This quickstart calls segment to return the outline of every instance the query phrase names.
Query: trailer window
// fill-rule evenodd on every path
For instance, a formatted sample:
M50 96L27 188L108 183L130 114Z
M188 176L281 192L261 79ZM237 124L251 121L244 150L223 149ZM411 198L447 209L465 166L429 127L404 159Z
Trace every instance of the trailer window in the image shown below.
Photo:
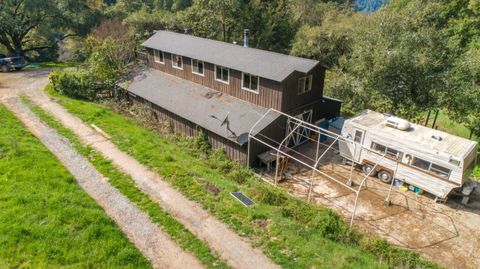
M411 165L425 170L429 170L431 163L422 159L415 157L414 157L412 161Z
M362 143L363 133L362 131L356 130L354 140L354 142L358 143Z
M399 151L395 150L391 148L387 148L386 155L388 157L395 159L402 159L403 155L403 153Z
M380 144L373 142L372 141L371 148L371 149L377 152L383 154L381 155L386 154L385 156L389 158L396 159L401 159L403 156L403 152L401 152L391 148L389 148Z
M448 178L450 174L451 170L435 164L432 164L430 170L431 171L436 175L444 178Z
M382 145L378 144L374 142L372 142L371 149L373 149L375 151L380 152L378 153L384 154L386 150L386 147Z
M449 169L441 166L416 157L414 157L412 162L411 165L419 168L424 170L432 172L434 175L448 179L452 170Z

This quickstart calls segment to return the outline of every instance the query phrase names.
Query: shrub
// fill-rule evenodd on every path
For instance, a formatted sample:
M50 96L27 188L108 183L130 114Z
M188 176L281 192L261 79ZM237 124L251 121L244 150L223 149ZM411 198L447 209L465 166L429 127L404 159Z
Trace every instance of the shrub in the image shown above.
M214 149L216 150L212 150L208 157L208 164L210 168L215 169L225 174L230 173L235 166L235 162L230 160L227 158L223 149Z
M339 242L340 241L346 243L352 243L352 239L349 235L349 227L338 214L329 209L317 207L295 199L291 199L288 203L281 208L282 216L293 219L301 223L307 227L314 229L320 232L324 238Z
M388 264L392 268L439 268L438 266L430 262L422 260L417 252L416 252L391 245L386 240L372 237L365 236L360 242L360 248L364 251L369 252L373 254L381 260Z
M49 77L51 82L53 86L53 89L61 94L72 97L77 98L92 100L96 98L99 93L105 89L105 85L96 81L94 77L86 69L68 68L70 69L59 70L55 70L51 72Z
M284 194L281 190L270 187L263 183L259 183L261 184L255 184L250 188L250 192L253 197L257 200L263 203L265 203L269 205L278 206L284 205L288 200L288 198L285 193Z

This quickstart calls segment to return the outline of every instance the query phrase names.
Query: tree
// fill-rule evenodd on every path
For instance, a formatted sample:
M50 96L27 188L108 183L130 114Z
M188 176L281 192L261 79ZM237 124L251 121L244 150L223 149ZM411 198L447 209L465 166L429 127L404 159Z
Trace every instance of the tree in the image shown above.
M255 0L251 1L241 0L196 0L191 7L180 13L180 20L185 28L189 28L193 30L193 34L198 36L230 42L234 41L241 44L243 29L250 29L251 39L250 46L264 49L268 49L281 52L286 52L290 47L297 28L290 6L289 1L285 0L276 1L272 0Z
M186 28L192 29L194 34L200 36L208 38L219 39L226 41L230 41L232 30L236 27L236 23L239 14L240 2L236 0L196 0L190 8L186 9L181 15L181 20Z
M130 27L134 31L138 38L143 39L147 38L151 36L155 30L166 30L177 31L182 29L175 15L171 12L156 8L150 12L145 6L139 10L135 12L130 14L127 18L124 19L124 23Z
M120 21L112 20L105 20L99 25L92 29L91 33L88 38L87 42L91 52L87 64L92 75L100 80L108 86L111 86L127 73L127 66L133 61L135 54L136 43L131 29L124 25Z
M339 58L350 53L353 40L352 36L357 27L357 21L363 19L363 15L359 14L353 14L350 10L334 8L330 10L323 10L322 15L323 19L320 25L303 25L296 34L291 52L292 55L314 59L318 60L325 65L330 68L337 66Z
M440 4L432 2L428 3L418 0L409 2L399 9L394 6L382 9L376 13L366 16L356 24L356 29L352 36L351 47L351 53L345 55L340 58L337 70L340 74L335 77L342 79L330 84L329 92L351 104L357 105L351 109L358 109L358 103L364 107L399 115L410 119L429 109L438 107L442 91L446 88L445 81L446 74L451 66L450 61L452 55L448 46L448 36L445 30L435 27L435 19L442 9ZM358 94L339 96L335 94L344 92ZM343 90L349 87L355 87L348 91Z
M85 34L96 21L98 14L87 5L85 1L79 0L3 0L0 10L0 43L7 49L9 53L24 56L26 52L50 48L54 46L56 40L75 34ZM74 32L67 33L68 30L74 30ZM42 33L37 35L34 33Z
M443 106L447 108L449 116L465 125L474 134L478 137L480 137L480 42L471 45L470 49L464 54L458 58L454 66L449 74L449 78L446 91L443 97Z

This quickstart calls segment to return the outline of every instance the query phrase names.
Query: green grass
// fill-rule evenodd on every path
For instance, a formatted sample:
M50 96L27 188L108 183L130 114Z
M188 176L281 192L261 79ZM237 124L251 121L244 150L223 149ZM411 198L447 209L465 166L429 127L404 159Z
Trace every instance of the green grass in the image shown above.
M42 68L66 68L79 66L82 63L78 62L42 62L38 63L31 63L23 69L28 70Z
M79 268L150 268L150 264L124 235L116 225L104 212L77 184L75 180L61 164L13 115L0 105L0 268L56 268L60 267Z
M22 101L28 105L32 110L36 114L46 123L51 127L57 130L57 132L68 139L79 153L88 158L97 170L109 179L110 184L116 188L138 207L143 211L148 214L151 220L159 225L163 231L167 232L173 240L174 240L184 249L191 252L209 268L228 268L226 264L216 255L212 254L207 244L197 238L180 223L163 210L158 203L152 201L149 197L136 187L134 181L127 175L123 173L91 147L84 146L71 130L66 128L49 114L39 107L34 104L26 97L22 97Z
M436 268L437 266L419 258L418 253L395 247L381 240L363 235L357 232L350 232L347 225L340 216L329 209L304 203L289 196L283 191L267 185L254 176L251 171L227 160L218 150L204 155L198 149L199 140L160 135L146 125L117 113L102 105L73 99L58 95L49 87L48 92L59 99L60 103L70 112L90 124L95 124L112 136L111 140L121 149L160 174L174 186L190 199L196 201L240 234L249 238L254 245L262 249L273 261L286 268L384 268L400 266L404 268ZM246 208L228 194L232 191L241 191L254 198L256 202L254 207ZM218 195L211 193L206 189L207 184L214 185L219 191Z

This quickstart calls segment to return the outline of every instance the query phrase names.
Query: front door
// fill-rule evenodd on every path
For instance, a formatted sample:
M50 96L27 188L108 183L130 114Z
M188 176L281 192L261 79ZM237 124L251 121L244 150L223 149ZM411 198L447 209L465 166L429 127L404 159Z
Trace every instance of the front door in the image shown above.
M287 121L287 135L291 133L294 129L294 131L288 139L286 143L289 147L293 147L301 144L306 141L307 141L310 136L311 130L302 126L298 127L299 122L295 120L291 120L290 117ZM308 110L295 116L293 116L301 121L311 123L312 121L312 110Z

